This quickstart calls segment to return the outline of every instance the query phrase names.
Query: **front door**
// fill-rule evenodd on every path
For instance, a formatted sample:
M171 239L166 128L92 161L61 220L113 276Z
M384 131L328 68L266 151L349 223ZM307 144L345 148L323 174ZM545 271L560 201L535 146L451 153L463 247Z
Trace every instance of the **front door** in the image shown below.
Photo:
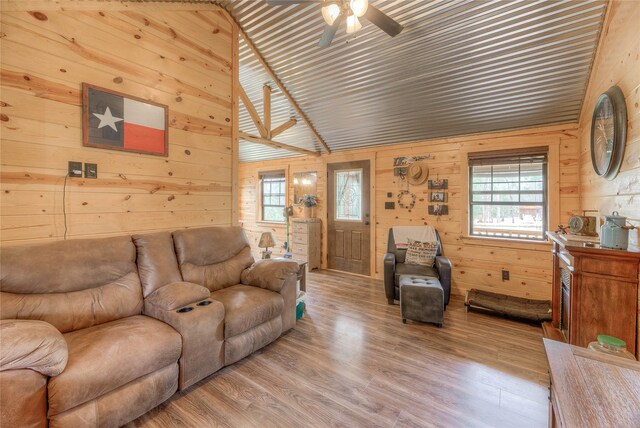
M360 161L328 164L328 268L363 275L370 275L370 161Z

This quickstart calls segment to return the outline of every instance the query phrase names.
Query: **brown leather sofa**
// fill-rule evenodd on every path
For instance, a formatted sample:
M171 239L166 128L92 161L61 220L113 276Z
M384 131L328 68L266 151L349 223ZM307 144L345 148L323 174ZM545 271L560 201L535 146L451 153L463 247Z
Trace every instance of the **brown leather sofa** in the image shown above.
M136 418L167 399L179 388L183 389L273 341L281 334L295 325L295 288L297 264L289 261L261 261L254 264L244 232L239 228L203 228L167 233L114 238L73 240L28 246L2 248L0 269L0 426L59 427L74 426L119 426Z
M194 343L203 354L199 357L188 357L183 350L183 360L188 358L192 361L181 363L181 370L200 370L196 376L184 376L181 371L181 390L222 367L233 363L270 343L282 334L295 326L296 275L297 263L290 261L262 260L255 263L251 253L249 243L242 229L238 227L212 227L174 231L172 235L167 232L132 236L138 250L138 264L145 296L145 310L181 331L176 323L158 313L155 295L167 287L177 287L187 293L185 286L200 290L197 298L184 300L182 306L192 307L194 313L202 309L197 305L188 305L208 297L208 307L221 315L216 320L215 336L209 328L210 322L205 323L204 330L197 333L195 329L189 328L191 336L188 341L183 334L183 341L187 350ZM179 305L167 310L171 318L181 319L174 310ZM202 345L206 340L207 353L202 351Z

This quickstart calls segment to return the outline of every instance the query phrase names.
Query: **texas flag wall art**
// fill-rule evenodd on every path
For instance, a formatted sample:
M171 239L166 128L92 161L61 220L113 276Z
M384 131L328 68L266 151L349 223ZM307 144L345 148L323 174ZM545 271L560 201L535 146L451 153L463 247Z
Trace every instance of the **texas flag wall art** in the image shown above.
M164 156L168 156L167 106L155 103L83 83L83 145L86 146Z

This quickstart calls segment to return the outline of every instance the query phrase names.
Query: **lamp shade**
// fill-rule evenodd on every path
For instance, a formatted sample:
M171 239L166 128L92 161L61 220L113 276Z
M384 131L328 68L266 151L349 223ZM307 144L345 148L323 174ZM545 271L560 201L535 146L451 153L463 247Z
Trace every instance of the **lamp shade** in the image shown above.
M322 15L325 21L328 25L332 25L341 12L340 8L337 4L333 3L322 7Z
M362 17L366 12L368 8L368 0L350 0L350 7L353 13L356 17Z
M258 246L260 248L264 248L275 247L276 243L275 239L272 233L270 232L263 232L261 236Z
M346 32L350 34L355 32L359 30L362 26L358 18L354 15L349 15L351 16L348 16L346 21L347 25Z

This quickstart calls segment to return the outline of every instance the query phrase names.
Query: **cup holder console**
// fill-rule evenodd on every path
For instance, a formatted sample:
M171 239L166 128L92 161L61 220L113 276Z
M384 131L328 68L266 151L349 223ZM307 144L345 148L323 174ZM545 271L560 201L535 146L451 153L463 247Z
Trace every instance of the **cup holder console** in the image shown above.
M206 301L202 301L196 304L199 306L207 306L211 304L213 302L209 300L204 300Z
M186 313L191 311L195 308L191 307L183 307L176 311L179 313Z

